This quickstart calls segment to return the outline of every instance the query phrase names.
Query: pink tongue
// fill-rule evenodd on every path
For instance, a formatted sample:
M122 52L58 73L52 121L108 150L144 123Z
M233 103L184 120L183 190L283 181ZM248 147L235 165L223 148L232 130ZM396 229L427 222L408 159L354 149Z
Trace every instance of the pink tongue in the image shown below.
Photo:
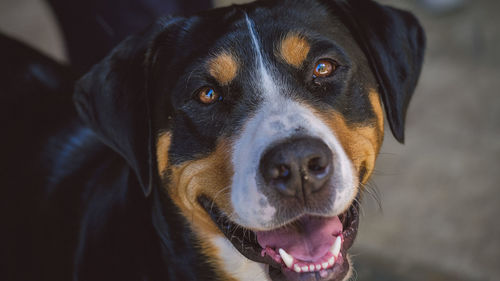
M296 258L303 261L310 261L314 262L325 255L333 244L337 236L341 234L342 230L342 224L337 216L331 218L311 217L307 216L302 218L292 226L286 226L275 230L256 233L258 242L264 249L267 247L274 248L276 253L280 247Z

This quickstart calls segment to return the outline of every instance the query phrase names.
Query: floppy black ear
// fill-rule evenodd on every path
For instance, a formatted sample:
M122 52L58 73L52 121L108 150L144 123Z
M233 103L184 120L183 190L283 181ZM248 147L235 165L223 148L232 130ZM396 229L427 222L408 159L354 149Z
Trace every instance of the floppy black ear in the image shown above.
M177 18L170 18L160 20L153 24L142 33L129 37L113 49L111 53L93 68L78 81L75 88L74 99L79 115L88 126L93 129L100 139L123 157L136 174L139 182L146 196L150 195L153 183L154 159L154 143L155 139L152 133L152 126L150 110L150 95L148 91L148 72L154 63L155 38L161 33L168 32L176 26L181 19Z
M368 58L370 66L376 77L379 86L379 90L386 112L387 119L393 134L399 142L404 143L404 127L407 108L412 95L415 89L420 73L423 61L425 46L425 34L417 19L411 13L379 4L371 0L337 0L338 14L350 30Z

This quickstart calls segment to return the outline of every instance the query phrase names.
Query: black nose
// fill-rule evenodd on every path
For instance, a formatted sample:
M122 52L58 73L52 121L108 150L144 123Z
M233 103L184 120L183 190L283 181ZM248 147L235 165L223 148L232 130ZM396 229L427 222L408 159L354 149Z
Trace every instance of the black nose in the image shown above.
M322 140L316 138L306 137L292 138L275 145L265 152L260 162L260 172L267 186L277 189L282 195L301 197L310 194L323 188L333 173L332 156L332 152Z

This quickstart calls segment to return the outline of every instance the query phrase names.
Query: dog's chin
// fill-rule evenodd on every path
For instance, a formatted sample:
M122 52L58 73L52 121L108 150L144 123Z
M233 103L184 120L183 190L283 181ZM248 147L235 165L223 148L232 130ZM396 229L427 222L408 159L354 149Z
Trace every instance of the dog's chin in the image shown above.
M344 213L335 217L322 217L305 215L301 216L284 226L264 232L252 230L241 226L232 221L208 198L203 196L199 198L199 202L207 212L223 234L242 255L253 261L269 265L269 276L274 281L283 281L287 280L306 281L312 280L337 281L345 280L350 268L348 252L354 241L357 233L359 218L359 206L356 199ZM330 244L321 244L313 252L301 250L301 244L293 245L293 240L297 241L301 239L318 244L317 240L328 240ZM290 253L283 253L287 248ZM322 232L323 237L317 235ZM304 248L310 248L310 244ZM300 237L303 235L308 237Z

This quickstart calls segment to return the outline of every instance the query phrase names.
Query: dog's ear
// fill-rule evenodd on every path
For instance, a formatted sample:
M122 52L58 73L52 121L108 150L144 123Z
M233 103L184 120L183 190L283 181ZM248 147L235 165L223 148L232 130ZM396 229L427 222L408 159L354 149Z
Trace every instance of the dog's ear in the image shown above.
M148 72L153 67L155 56L155 40L159 35L174 31L183 19L177 18L168 18L157 21L140 34L129 37L112 50L109 55L96 65L76 83L74 98L75 103L80 116L87 125L92 128L100 139L124 158L135 173L146 197L151 193L154 177L153 172L155 168L154 153L155 138L152 132L152 123L150 109L151 95L148 91Z
M347 26L364 52L376 77L379 86L379 90L386 112L387 119L393 134L399 142L404 143L404 129L406 113L408 105L417 83L422 66L426 41L424 32L418 21L411 13L379 4L371 0L336 0L336 7L331 11L337 14Z

